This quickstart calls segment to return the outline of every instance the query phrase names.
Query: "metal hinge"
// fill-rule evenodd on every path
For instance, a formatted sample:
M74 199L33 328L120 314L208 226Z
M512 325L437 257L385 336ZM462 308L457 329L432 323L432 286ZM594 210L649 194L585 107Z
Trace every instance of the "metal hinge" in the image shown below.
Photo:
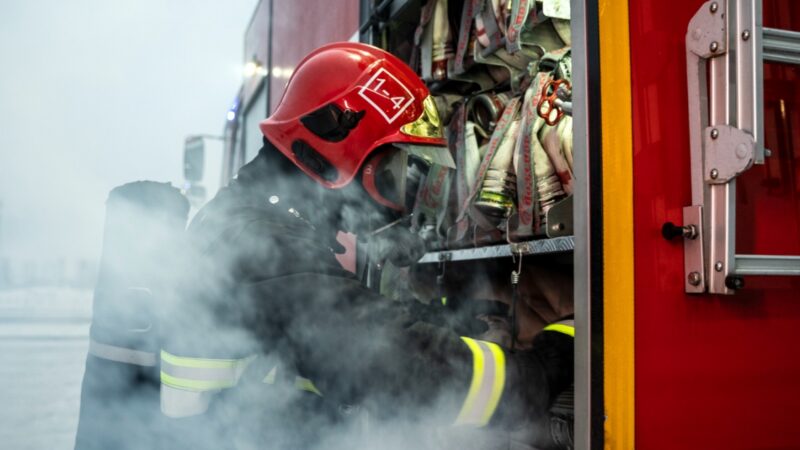
M753 135L746 131L726 125L719 125L706 128L704 132L704 178L707 184L724 184L734 179L753 165L754 155L756 145Z

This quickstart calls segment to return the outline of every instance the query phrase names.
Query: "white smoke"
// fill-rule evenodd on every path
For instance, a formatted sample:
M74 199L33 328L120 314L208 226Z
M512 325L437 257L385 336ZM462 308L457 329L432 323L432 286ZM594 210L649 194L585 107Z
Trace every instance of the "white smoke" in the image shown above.
M258 0L239 0L231 2L126 0L110 2L95 0L12 0L3 2L0 17L0 218L0 351L7 363L0 372L0 447L20 449L73 448L78 415L80 380L85 362L92 296L102 241L105 198L113 187L139 178L181 183L181 153L185 135L197 133L217 134L241 81L243 31Z
M240 81L237 69L243 29L255 1L244 1L238 7L212 2L96 1L57 2L53 1L7 3L0 18L0 56L4 69L0 77L0 124L0 197L3 203L0 255L13 259L62 257L98 259L101 248L105 198L112 187L138 179L180 182L180 153L185 135L219 130L230 100ZM389 385L426 386L431 375L377 367L371 372L365 369L376 356L398 350L415 352L393 332L380 326L386 318L341 316L343 299L322 289L309 305L283 305L296 313L295 319L284 322L276 335L292 341L267 340L257 325L268 322L273 310L235 297L234 280L228 271L238 263L241 250L257 253L264 272L274 271L287 261L272 253L270 241L255 239L233 249L221 247L197 255L184 246L174 250L180 260L125 257L109 266L125 273L133 266L147 267L151 275L184 283L173 293L169 284L153 290L158 338L187 349L205 341L211 346L258 356L244 376L263 379L272 364L293 368L306 356L342 374L353 366ZM106 412L120 427L119 440L136 448L179 448L195 442L206 448L284 448L300 442L319 448L503 448L512 437L506 432L449 428L466 393L462 383L424 400L425 408L386 400L403 396L388 393L337 401L335 421L293 410L299 400L316 402L314 395L277 385L242 382L242 389L218 392L219 406L211 422L186 420L165 434L164 419L150 397L136 394ZM471 276L464 270L461 295L508 299L507 286L494 284L501 276ZM142 222L132 221L117 231L139 243L142 256L167 249ZM137 325L142 311L135 304L122 303L109 327ZM380 218L346 203L340 214L347 223L378 222ZM275 308L288 296L278 283L263 302ZM316 382L324 395L336 374L315 379L312 374L300 373ZM140 426L153 431L133 442L124 440ZM1 407L21 410L31 407L22 397ZM297 361L289 358L289 344L308 352ZM300 212L311 216L316 205L292 204ZM437 296L419 289L413 289L424 301ZM168 328L166 318L179 320L183 328ZM125 377L106 373L111 382L123 382ZM317 348L304 348L296 343L318 343ZM188 327L197 332L191 335L176 331ZM460 277L455 264L448 276ZM231 321L220 321L223 315L234 317ZM37 432L23 427L18 433ZM433 364L448 364L445 358Z

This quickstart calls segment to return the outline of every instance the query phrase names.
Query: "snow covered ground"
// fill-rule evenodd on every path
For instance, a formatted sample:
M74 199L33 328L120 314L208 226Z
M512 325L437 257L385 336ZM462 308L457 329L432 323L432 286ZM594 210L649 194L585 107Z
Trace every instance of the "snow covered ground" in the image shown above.
M71 449L74 445L79 409L80 387L88 345L88 335L91 316L91 291L66 288L32 288L28 289L0 290L0 447L11 449Z

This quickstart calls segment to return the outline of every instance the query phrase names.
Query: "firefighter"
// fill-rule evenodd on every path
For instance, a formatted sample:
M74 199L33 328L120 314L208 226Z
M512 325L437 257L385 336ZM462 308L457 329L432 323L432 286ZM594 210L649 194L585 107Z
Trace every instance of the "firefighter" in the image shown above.
M315 445L351 447L355 429L363 429L363 411L368 411L372 430L382 423L426 424L532 430L548 427L548 409L565 378L571 383L573 358L569 325L557 329L547 340L556 342L530 351L512 353L494 343L463 336L419 319L419 308L410 302L389 301L363 285L337 262L336 254L344 251L335 239L340 229L362 236L399 232L413 196L406 196L409 167L452 163L433 100L420 78L394 55L360 43L334 43L312 52L298 65L274 114L260 124L265 142L256 158L241 168L236 178L197 214L187 230L194 252L187 257L184 279L176 289L174 307L161 330L165 340L161 354L161 410L171 421L168 446L211 448L248 445L275 448L307 448ZM385 257L409 258L410 244L383 251Z
M181 252L181 237L184 231L190 206L179 190L166 183L139 181L114 188L108 196L101 263L94 295L90 338L81 391L79 420L75 444L77 450L127 449L141 448L142 440L150 437L160 424L158 354L160 346L158 321L160 306L164 299L162 292L174 283L165 269L172 256Z

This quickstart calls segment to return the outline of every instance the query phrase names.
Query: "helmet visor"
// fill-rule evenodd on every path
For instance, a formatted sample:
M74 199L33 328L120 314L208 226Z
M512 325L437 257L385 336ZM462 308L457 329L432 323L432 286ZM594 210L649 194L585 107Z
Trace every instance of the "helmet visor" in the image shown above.
M432 96L428 95L423 102L423 109L422 113L416 120L401 127L401 132L407 135L417 137L443 139L444 136L441 122L435 102Z

